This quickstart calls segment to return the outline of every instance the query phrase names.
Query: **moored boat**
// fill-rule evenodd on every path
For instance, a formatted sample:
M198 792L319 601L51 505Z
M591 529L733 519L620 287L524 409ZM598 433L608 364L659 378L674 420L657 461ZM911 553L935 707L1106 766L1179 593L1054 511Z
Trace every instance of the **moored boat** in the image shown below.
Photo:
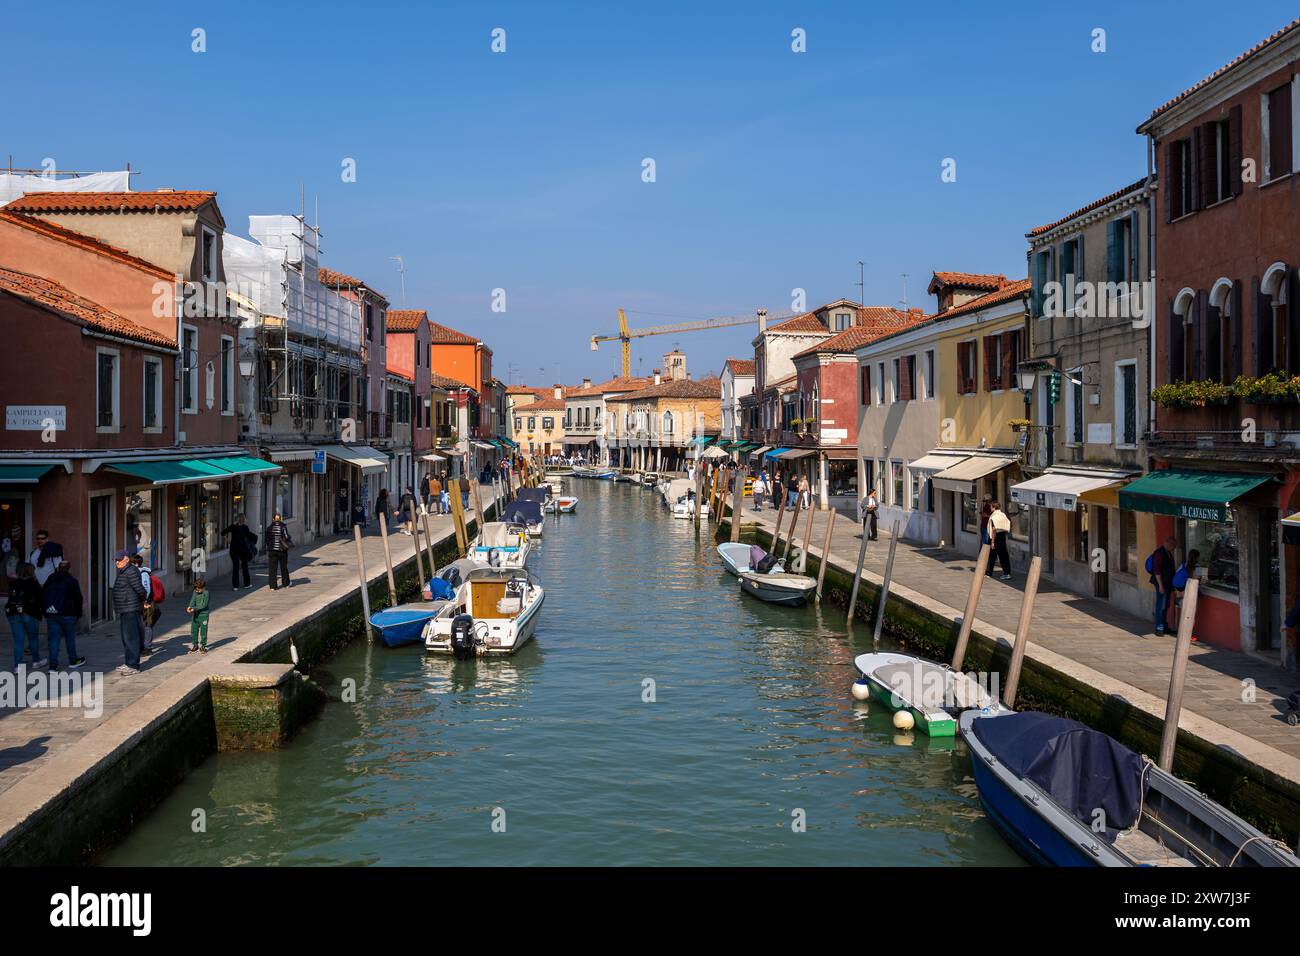
M815 580L804 575L782 572L771 572L764 574L753 571L739 572L742 590L766 602L787 605L796 605L804 603L815 590L816 586Z
M998 702L969 675L912 655L884 652L857 655L854 662L856 668L869 685L873 697L891 710L906 710L912 715L916 728L933 737L956 736L958 723L954 715L971 708L999 707Z
M502 518L504 522L522 525L526 527L531 537L541 537L543 533L544 519L542 506L539 502L530 500L515 500L506 505L502 512Z
M376 634L386 646L395 647L418 642L422 639L423 630L428 621L435 616L448 602L444 600L411 602L380 610L371 615L370 624Z
M547 500L543 507L544 512L551 513L573 513L576 509L579 499L575 496L557 495Z
M525 523L502 521L500 522L485 522L470 551L470 557L476 561L497 567L520 568L525 566L530 549L529 530Z
M738 542L734 543L725 542L717 546L717 550L723 562L724 567L732 574L737 575L743 572L757 570L760 564L767 556L767 552L757 546ZM778 561L774 561L771 570L784 571L784 566Z
M1289 850L1225 808L1114 739L1073 720L1032 711L1018 713L1003 709L990 712L969 709L959 718L962 734L970 748L973 773L984 810L1003 835L1028 861L1041 865L1129 867L1148 866L1298 867L1300 862Z
M451 653L460 660L480 656L513 654L533 637L545 595L544 588L526 571L498 568L478 567L467 574L453 597L425 624L423 632L426 651L434 653Z

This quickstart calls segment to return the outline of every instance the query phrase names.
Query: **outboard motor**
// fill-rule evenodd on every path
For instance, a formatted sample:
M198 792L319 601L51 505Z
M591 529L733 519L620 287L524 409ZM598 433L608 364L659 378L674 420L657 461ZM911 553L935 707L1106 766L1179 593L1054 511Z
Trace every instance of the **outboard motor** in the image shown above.
M475 657L475 640L473 628L473 617L469 614L458 614L452 620L450 642L454 657L458 660L466 660Z

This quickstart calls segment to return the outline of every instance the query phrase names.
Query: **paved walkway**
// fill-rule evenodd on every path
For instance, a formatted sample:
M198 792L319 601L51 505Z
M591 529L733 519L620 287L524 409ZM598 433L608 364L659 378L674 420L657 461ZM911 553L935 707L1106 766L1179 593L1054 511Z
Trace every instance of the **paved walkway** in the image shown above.
M1175 635L1155 636L1148 620L1137 618L1099 599L1084 597L1060 588L1044 577L1041 581L1032 619L1031 642L1162 700L1167 696ZM1300 677L1262 659L1197 643L1191 646L1183 708L1294 758L1300 757L1300 730L1285 723L1286 695L1300 687ZM949 549L911 544L899 539L892 580L945 605L958 617L963 613L976 560ZM984 583L976 616L976 631L981 621L1015 634L1023 597L1024 573L1018 571L1008 583L995 576ZM830 550L834 563L854 569L861 540L855 519L841 512L837 517ZM866 569L882 578L889 545L888 531L881 525L878 540L868 544ZM819 556L825 532L826 512L815 512L809 552ZM769 509L756 513L747 501L742 520L762 522L771 531L776 513ZM1245 679L1256 682L1255 702L1246 704L1242 699ZM807 512L800 516L795 544L802 544ZM788 510L783 519L782 543L791 518Z
M141 673L124 678L114 671L124 660L117 622L99 626L77 638L78 651L88 659L84 667L69 674L102 674L102 713L91 715L84 707L0 708L0 794L78 744L89 733L187 669L232 663L246 651L235 646L241 638L272 623L287 627L296 618L308 618L344 591L357 589L356 547L352 535L336 535L293 550L290 559L291 588L272 590L267 586L267 565L264 557L252 567L253 589L233 592L228 574L210 581L211 609L207 655L189 654L189 617L185 612L189 593L169 593L155 631L155 653L143 659ZM362 541L368 578L373 581L386 575L381 538L373 520ZM395 532L389 537L394 567L414 558L413 537ZM454 533L451 516L430 517L430 527L435 543ZM4 660L11 661L11 644L4 644ZM42 635L42 654L49 648ZM473 519L472 502L466 520Z

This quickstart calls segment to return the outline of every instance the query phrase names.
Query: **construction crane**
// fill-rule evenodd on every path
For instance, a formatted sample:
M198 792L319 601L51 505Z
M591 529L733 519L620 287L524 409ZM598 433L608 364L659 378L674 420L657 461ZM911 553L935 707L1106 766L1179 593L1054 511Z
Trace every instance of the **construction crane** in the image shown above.
M614 335L592 335L590 340L592 352L598 350L599 343L617 341L621 343L622 353L622 377L630 378L630 344L632 339L658 335L722 328L757 323L761 317L767 315L766 310L759 310L754 316L740 317L721 317L635 329L630 330L624 309L620 308L618 312L619 332ZM796 313L783 313L773 317L771 321L780 321L790 317Z

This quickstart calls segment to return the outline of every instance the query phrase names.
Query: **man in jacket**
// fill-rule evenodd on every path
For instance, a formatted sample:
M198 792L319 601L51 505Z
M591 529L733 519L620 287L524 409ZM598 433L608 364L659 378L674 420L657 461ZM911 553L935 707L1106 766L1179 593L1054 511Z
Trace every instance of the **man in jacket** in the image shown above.
M43 602L49 637L49 665L51 670L58 668L60 642L66 641L70 669L80 668L85 662L85 658L77 653L75 636L78 622L83 613L83 595L78 582L70 572L70 566L67 561L61 560L43 588Z
M860 513L859 518L862 524L863 532L870 540L877 540L878 530L878 513L879 501L874 487L869 489L867 495L860 503Z
M139 674L143 632L142 612L148 594L143 584L139 569L132 563L130 553L124 549L115 554L116 577L112 589L112 598L114 610L118 618L124 653L124 664L118 668L118 673L124 676Z
M288 554L293 543L287 527L283 522L281 514L276 513L266 530L265 537L268 559L269 584L271 589L279 589L278 578L286 588L291 586L288 565Z
M44 530L38 530L35 536L35 547L30 554L28 560L34 566L37 583L43 587L62 559L64 554L63 546L49 540L48 532Z
M1178 542L1170 535L1153 553L1151 559L1152 570L1150 580L1156 590L1154 621L1156 635L1166 634L1168 611L1172 603L1173 579L1176 568L1174 553Z

